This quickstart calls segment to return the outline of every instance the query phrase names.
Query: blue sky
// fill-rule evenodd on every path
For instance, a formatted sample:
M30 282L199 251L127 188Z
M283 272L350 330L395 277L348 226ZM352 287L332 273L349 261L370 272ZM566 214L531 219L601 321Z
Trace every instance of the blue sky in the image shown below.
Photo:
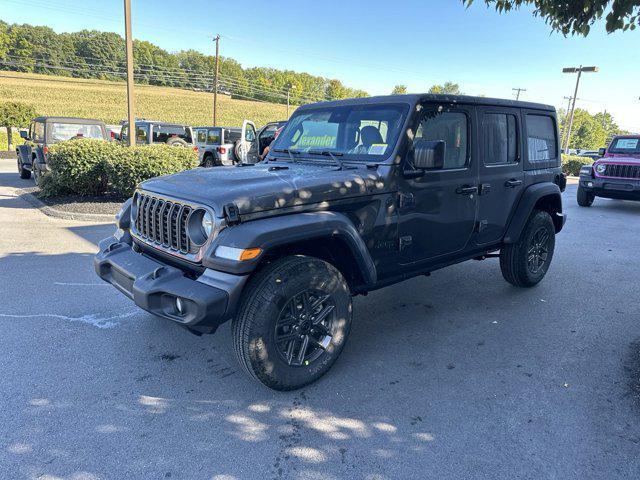
M598 65L601 72L583 76L577 105L593 112L608 110L624 128L640 132L640 31L606 35L603 23L596 24L589 37L564 37L551 31L542 19L534 17L528 8L501 16L478 0L467 10L458 0L408 0L393 2L378 0L325 0L321 1L287 0L233 2L213 0L132 0L134 37L150 41L170 51L191 48L209 53L213 52L212 35L222 34L221 54L237 59L243 66L268 66L305 72L339 79L349 86L363 89L372 94L388 94L395 84L406 84L411 92L425 91L433 84L450 80L460 84L465 93L510 98L514 87L527 88L520 98L566 107L564 96L572 95L575 76L560 73L563 66ZM122 32L122 0L101 0L82 4L74 0L0 0L0 18L6 21L50 26L57 31L75 31L85 28Z

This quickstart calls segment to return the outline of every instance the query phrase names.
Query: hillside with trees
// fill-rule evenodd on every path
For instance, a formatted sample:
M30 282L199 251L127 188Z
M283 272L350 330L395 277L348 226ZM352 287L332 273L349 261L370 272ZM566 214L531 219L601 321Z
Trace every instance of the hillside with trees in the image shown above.
M124 39L116 33L85 30L73 33L57 33L49 27L12 24L0 21L0 70L56 75L60 76L118 81L124 80L126 71ZM300 104L325 100L367 96L367 92L347 87L337 80L286 70L258 67L244 69L235 59L221 57L219 68L219 89L239 99L256 100L282 104L287 102L287 93L292 104ZM134 71L136 83L168 87L175 87L200 91L212 91L215 68L215 57L193 50L169 52L147 41L134 40Z

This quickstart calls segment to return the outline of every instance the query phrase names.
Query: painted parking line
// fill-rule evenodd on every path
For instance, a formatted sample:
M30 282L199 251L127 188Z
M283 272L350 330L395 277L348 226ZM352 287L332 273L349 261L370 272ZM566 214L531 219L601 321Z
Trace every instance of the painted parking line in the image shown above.
M118 315L106 317L95 314L89 314L78 317L74 317L63 315L46 313L25 315L0 313L0 318L13 318L20 319L43 318L51 318L74 322L84 323L101 329L109 329L117 327L122 321L141 313L140 309Z

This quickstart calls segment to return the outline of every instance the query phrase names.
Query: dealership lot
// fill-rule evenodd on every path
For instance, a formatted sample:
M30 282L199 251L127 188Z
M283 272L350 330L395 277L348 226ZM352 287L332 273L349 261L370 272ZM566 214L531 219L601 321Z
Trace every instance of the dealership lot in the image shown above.
M536 289L518 290L502 280L497 260L465 263L355 299L354 326L348 346L330 373L311 386L293 393L275 393L241 375L233 357L228 324L213 336L196 337L173 324L143 312L95 276L91 260L98 240L112 233L113 225L66 221L47 217L27 203L14 188L32 184L19 178L12 161L0 160L0 327L0 408L0 462L5 478L260 478L332 479L337 478L637 478L640 467L640 339L639 272L640 204L598 199L590 209L576 207L574 184L563 195L569 223L558 237L556 255L547 278Z

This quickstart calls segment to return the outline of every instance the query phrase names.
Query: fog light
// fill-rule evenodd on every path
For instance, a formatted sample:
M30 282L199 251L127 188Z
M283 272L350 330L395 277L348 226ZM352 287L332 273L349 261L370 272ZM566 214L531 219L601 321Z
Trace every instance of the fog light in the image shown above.
M587 182L587 187L592 188L593 188L594 185L593 182Z
M176 298L175 303L176 309L180 315L183 315L184 313L184 304L181 298L177 297Z

